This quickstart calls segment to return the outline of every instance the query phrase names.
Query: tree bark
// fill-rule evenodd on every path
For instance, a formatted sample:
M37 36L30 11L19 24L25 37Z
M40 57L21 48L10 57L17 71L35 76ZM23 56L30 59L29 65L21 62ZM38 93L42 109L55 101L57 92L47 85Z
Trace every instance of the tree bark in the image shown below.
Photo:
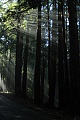
M23 37L22 32L21 34L19 30L17 31L17 35L16 48L16 60L15 73L15 95L17 96L21 96L21 81L22 67L22 54L23 48L23 44L22 40L23 42Z
M27 79L27 70L28 56L28 47L29 39L29 35L26 35L26 44L24 50L24 59L23 57L24 60L23 73L22 86L22 96L25 97L26 95L26 91L27 87L26 89Z
M70 62L69 60L70 64L70 100L71 110L75 112L77 112L78 108L79 104L78 106L79 101L78 99L79 95L78 97L79 85L78 87L79 81L79 76L78 78L79 70L79 49L78 36L77 21L77 15L76 4L76 0L68 0L68 4L69 18L69 33L70 47Z
M63 58L64 55L64 51L63 53L64 48L63 47L63 33L62 20L62 10L61 3L62 5L62 0L59 0L58 9L58 22L59 20L58 27L58 80L59 94L59 108L64 108L65 104L64 97L64 56Z
M40 71L41 57L41 1L38 6L38 24L37 37L36 50L36 59L35 68L34 81L34 102L38 104L40 103Z

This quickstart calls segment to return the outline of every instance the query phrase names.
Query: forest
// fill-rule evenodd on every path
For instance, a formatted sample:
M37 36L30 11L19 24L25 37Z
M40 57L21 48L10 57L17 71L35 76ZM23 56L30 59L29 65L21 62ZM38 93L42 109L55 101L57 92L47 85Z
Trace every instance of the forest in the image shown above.
M5 84L6 84L7 91L15 94L15 96L22 96L23 98L26 96L30 98L34 101L35 104L40 104L38 105L46 104L52 109L58 108L61 109L68 109L72 112L79 113L80 111L80 0L6 0L2 1L0 0L0 67L1 77Z

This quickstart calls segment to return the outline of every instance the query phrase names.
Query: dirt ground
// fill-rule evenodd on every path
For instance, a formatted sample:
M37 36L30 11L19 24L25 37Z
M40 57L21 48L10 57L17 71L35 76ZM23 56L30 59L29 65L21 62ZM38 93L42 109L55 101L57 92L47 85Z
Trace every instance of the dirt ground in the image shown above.
M44 105L38 105L34 104L34 102L29 98L15 97L15 95L14 94L0 93L0 94L14 102L18 105L25 108L26 109L27 108L33 111L35 111L39 113L52 118L56 120L80 120L80 117L79 116L74 114L70 114L69 111L67 111L56 109L51 109L46 105L48 104Z

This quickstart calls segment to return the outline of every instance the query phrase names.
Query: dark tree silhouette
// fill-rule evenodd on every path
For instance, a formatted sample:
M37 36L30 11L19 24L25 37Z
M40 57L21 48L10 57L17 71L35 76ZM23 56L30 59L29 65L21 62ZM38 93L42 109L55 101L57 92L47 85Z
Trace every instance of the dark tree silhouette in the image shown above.
M69 34L70 48L70 99L71 111L72 109L75 113L78 109L78 101L79 103L78 98L78 93L79 89L78 88L79 80L78 76L79 70L78 72L79 68L79 49L78 36L77 21L77 14L76 3L77 1L75 0L71 1L73 0L68 0L68 4L69 18Z
M62 4L62 0L59 0L58 3L58 22L59 20L58 25L58 35L59 33L58 38L58 79L59 93L59 107L62 108L63 108L65 103L64 98L64 59L63 55L64 57L63 45L64 41L63 40L63 32L62 19L62 6L61 6Z
M23 73L22 86L22 96L25 97L26 95L26 91L27 87L26 89L27 77L27 69L28 55L28 47L29 39L29 35L27 33L26 38L26 44L24 48L24 52L23 61L24 61L23 68Z
M20 25L19 27L20 21L20 17L21 16L17 15L17 19L18 23L17 28L17 34L16 47L16 60L15 73L15 95L17 96L21 96L21 81L22 67L22 58L23 44L23 35L20 31ZM18 0L18 4L20 4L20 0ZM18 7L18 12L20 9L20 7Z
M49 29L49 46L48 46L48 50L50 51L48 52L48 62L50 62L48 65L50 65L48 66L50 68L48 69L49 70L49 75L51 76L49 77L49 104L50 104L50 106L53 108L54 107L54 100L55 100L55 82L56 82L56 55L57 55L57 44L56 45L54 40L54 33L53 30L52 30L52 42L50 41L50 29ZM52 26L52 29L54 27L54 20L53 20L53 26ZM48 7L48 16L49 16L49 7ZM48 17L48 21L49 21L49 17ZM49 3L48 4L49 5ZM49 27L51 27L49 26ZM51 44L51 45L50 45ZM50 67L49 66L50 66ZM50 69L50 70L49 69Z
M64 3L63 0L61 4L62 14L62 22L63 36L63 52L65 53L63 53L64 67L64 92L65 90L64 95L64 99L65 105L66 107L70 105L70 93L69 95L70 91L69 86L70 88L69 79L69 70L68 65L67 52L67 47L66 43L67 43L65 31L65 26L66 22L65 24L64 12L63 5L64 7Z
M41 58L41 20L40 22L41 16L41 2L39 2L38 9L38 23L37 36L36 50L36 59L35 68L34 81L34 102L39 104L40 102L40 72Z
M17 96L21 96L21 81L22 67L22 57L23 45L22 40L23 42L23 37L22 33L18 30L17 32L17 36L16 47L16 60L15 73L15 95Z

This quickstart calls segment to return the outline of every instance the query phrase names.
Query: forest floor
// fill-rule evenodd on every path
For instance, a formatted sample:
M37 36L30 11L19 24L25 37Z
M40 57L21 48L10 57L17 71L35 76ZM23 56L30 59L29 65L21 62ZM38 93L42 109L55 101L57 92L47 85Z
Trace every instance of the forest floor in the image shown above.
M17 97L16 98L14 94L0 93L0 94L14 102L18 105L26 109L27 108L31 110L44 115L48 117L52 118L56 120L80 120L80 116L79 115L71 114L70 113L68 110L63 110L55 109L51 109L46 105L41 105L43 106L34 104L32 100L28 98Z

